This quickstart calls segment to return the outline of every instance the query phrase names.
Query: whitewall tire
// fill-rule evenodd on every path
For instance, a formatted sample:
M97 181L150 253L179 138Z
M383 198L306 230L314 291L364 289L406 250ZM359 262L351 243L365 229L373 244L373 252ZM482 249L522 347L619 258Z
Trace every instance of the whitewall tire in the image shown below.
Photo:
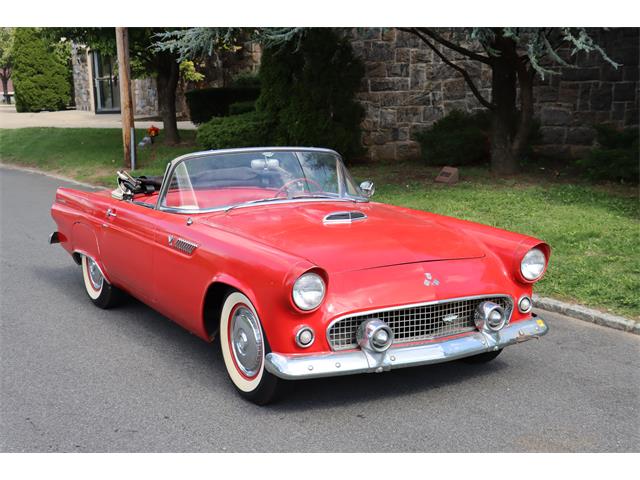
M237 291L232 291L227 296L222 307L220 321L220 343L224 361L229 377L240 395L256 404L264 405L275 400L280 392L283 381L266 371L264 367L266 354L270 351L268 342L256 311L248 297Z
M102 271L96 261L92 258L83 254L81 261L85 291L94 304L99 307L105 309L110 308L118 303L120 291L106 280Z

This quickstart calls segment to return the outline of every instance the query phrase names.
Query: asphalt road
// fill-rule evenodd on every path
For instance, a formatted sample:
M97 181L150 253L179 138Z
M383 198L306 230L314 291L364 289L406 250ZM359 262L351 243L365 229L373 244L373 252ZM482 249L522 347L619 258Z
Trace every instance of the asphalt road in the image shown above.
M226 376L219 348L209 345L134 299L116 310L104 311L93 306L84 292L80 269L59 246L49 246L45 240L54 227L48 211L60 180L0 168L1 211L0 236L0 372L0 451L338 451L637 451L640 444L640 337L541 311L550 325L550 333L542 339L511 347L492 363L479 367L457 362L385 373L300 382L280 404L260 408L239 399Z

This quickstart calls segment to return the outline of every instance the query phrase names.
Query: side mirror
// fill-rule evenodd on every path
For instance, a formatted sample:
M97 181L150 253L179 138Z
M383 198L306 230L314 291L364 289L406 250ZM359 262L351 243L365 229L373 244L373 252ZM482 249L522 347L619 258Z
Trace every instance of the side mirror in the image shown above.
M360 185L361 190L367 198L369 198L373 196L375 192L375 186L373 182L369 180L365 181L363 181Z

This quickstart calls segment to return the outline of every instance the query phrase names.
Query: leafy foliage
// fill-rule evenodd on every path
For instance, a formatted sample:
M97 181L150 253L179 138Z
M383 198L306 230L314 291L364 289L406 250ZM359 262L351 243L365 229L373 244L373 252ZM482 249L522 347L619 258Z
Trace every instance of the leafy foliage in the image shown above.
M18 112L50 110L60 110L65 108L70 100L70 90L68 66L60 54L56 54L37 29L33 28L17 28L15 32L13 79L15 88L16 108Z
M181 79L187 82L201 82L206 77L201 73L196 70L194 62L190 60L184 60L179 63L179 68Z
M234 103L229 106L229 115L236 115L251 112L256 110L256 102L252 100L248 100L250 101L246 101L238 102Z
M578 160L578 164L586 173L591 178L633 183L637 184L640 179L639 161L640 157L640 133L637 127L628 128L623 130L619 130L608 124L603 124L595 127L597 132L597 141L599 146L590 151L586 157Z
M13 54L14 32L14 28L4 27L0 27L0 78L3 82L3 84L10 78L13 65Z
M197 137L198 143L205 148L210 149L235 148L262 146L268 144L268 134L270 125L265 115L257 112L251 112L233 116L213 118L198 128Z
M429 128L415 135L416 139L421 144L422 157L427 165L449 165L453 166L470 165L478 165L488 163L490 158L490 117L489 112L484 110L473 113L469 113L455 110L438 121Z
M307 29L300 40L292 39L278 46L266 47L263 53L260 73L262 89L256 108L275 121L270 143L309 146L321 146L335 149L347 158L352 158L361 153L360 132L360 123L363 116L363 109L355 100L355 93L359 89L364 70L362 63L354 54L348 39L339 37L331 28Z

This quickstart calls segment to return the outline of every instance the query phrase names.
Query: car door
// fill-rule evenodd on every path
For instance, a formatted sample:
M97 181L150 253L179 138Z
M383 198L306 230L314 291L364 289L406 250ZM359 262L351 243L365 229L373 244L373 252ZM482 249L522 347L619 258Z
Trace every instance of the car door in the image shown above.
M154 242L155 236L157 211L152 208L147 207L128 201L111 199L104 213L99 241L100 253L108 275L112 282L146 303L153 303L153 278L152 280Z

